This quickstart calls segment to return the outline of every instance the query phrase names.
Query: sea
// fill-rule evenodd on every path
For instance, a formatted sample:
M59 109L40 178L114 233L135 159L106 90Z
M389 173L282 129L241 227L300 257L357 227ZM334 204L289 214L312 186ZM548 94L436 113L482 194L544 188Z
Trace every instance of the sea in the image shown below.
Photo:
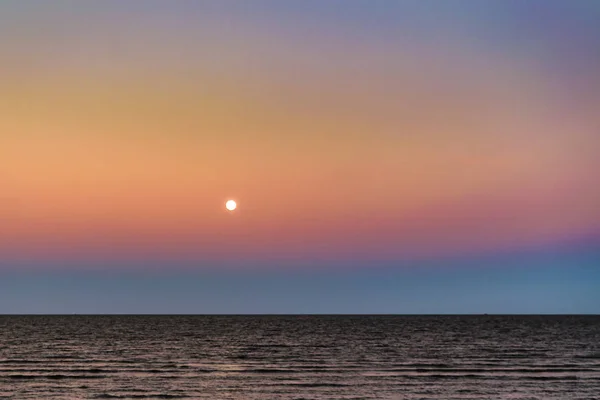
M600 399L600 316L503 316L499 315L439 316L346 315L248 316L84 316L14 316L0 316L0 398L7 399L390 399Z

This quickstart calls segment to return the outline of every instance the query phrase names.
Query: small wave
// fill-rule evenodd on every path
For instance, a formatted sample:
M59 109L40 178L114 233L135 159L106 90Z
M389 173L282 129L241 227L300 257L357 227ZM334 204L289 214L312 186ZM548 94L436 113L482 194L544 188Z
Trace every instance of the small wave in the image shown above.
M0 364L38 364L46 362L43 360L28 360L22 359L24 360L18 359L3 359L5 360L0 360Z
M99 399L130 399L134 398L145 399L170 399L185 398L189 398L190 396L183 395L165 394L148 394L130 395L132 394L126 395L115 395L107 393L103 393L105 394L100 394L95 396L94 398Z
M356 386L356 385L337 383L288 383L284 385L281 386L287 386L304 387L313 388L311 387L318 388L337 387L341 387Z
M399 368L403 367L407 368L411 367L416 368L422 367L423 368L451 368L456 367L456 365L444 363L400 363L398 364L394 364L395 367L399 367Z
M588 354L575 356L575 358L586 359L600 359L600 353L590 353L592 354Z
M108 377L104 375L76 375L56 374L48 375L26 374L16 374L14 375L9 375L5 378L16 380L31 380L48 379L52 380L75 379L102 379Z
M92 373L98 373L121 372L137 372L137 370L108 370L96 368L86 369L50 368L0 368L0 373L20 373L24 374L39 373L58 372L71 373L77 373L81 374Z
M410 369L398 369L382 370L385 372L416 372L420 373L437 372L460 373L496 373L500 372L507 373L545 373L568 372L598 372L598 369L590 368L451 368L447 369L433 368L422 368Z
M286 369L266 368L257 368L253 369L249 369L242 372L256 373L263 374L287 373L302 372L302 371L290 369Z
M572 375L571 375L569 376L535 376L519 377L520 380L528 380L547 381L553 381L574 380L578 380L583 379L580 377Z
M540 381L555 381L595 379L596 378L586 378L573 375L561 376L540 376L530 375L526 376L504 375L473 374L472 374L428 374L424 375L404 375L403 378L416 379L434 379L438 380L442 379L449 380L459 380L463 379L482 380L504 380L509 381L514 380L525 381L529 380Z
M43 357L46 359L66 360L80 360L85 359L84 357L68 355L47 355Z

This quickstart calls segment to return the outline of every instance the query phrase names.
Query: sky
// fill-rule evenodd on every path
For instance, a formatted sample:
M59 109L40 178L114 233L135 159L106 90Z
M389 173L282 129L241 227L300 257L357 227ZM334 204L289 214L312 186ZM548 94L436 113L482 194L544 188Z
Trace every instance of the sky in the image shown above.
M0 313L600 313L600 3L594 0L447 0L370 0L58 1L4 0L0 6ZM224 209L228 198L239 203L234 213Z

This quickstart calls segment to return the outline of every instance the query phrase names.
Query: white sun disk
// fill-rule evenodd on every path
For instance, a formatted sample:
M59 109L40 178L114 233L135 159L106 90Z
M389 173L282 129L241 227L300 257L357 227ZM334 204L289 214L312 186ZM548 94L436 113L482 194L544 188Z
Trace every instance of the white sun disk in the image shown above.
M228 200L225 205L226 209L230 211L234 211L237 207L237 203L233 200Z

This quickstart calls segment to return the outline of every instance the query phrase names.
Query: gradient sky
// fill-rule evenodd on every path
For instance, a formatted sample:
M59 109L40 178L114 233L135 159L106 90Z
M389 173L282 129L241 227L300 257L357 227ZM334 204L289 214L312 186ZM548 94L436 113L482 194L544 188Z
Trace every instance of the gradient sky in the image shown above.
M345 312L420 313L504 312L517 313L600 313L600 2L593 0L476 0L132 1L60 1L4 0L0 6L0 313L126 312L131 313L294 313ZM229 214L223 204L229 197L238 201L239 209Z

